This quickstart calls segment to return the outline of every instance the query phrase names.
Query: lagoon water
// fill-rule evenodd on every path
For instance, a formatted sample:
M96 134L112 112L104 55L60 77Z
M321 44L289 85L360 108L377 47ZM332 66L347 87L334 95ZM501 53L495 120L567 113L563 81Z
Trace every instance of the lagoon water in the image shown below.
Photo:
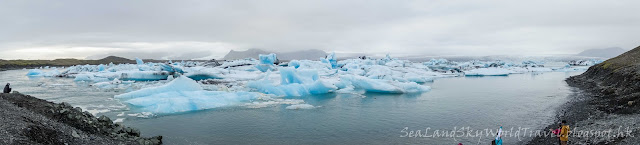
M364 94L364 96L349 94L330 94L313 96L287 97L304 100L308 104L321 107L305 110L293 110L285 109L286 105L261 108L234 107L218 108L200 111L169 115L151 116L140 115L136 110L112 97L136 89L122 90L101 90L90 87L88 83L79 83L67 78L30 78L25 76L27 70L0 71L0 83L11 82L13 90L54 102L67 102L96 114L109 116L113 120L124 119L123 124L140 129L144 136L162 135L164 143L169 144L420 144L489 144L495 135L479 134L474 130L497 129L499 124L503 125L505 130L514 129L511 136L504 136L505 144L514 144L521 143L529 139L529 131L543 128L554 120L557 108L567 101L567 96L575 91L563 81L568 77L583 72L557 72L514 74L507 76L483 77L459 77L438 79L431 83L423 84L433 87L430 92L419 94ZM434 131L449 131L462 127L470 129L473 134L456 134L457 137L434 135ZM519 132L519 137L515 137L515 131L519 128L528 130ZM419 129L421 134L428 137L414 137ZM154 82L142 82L152 85Z

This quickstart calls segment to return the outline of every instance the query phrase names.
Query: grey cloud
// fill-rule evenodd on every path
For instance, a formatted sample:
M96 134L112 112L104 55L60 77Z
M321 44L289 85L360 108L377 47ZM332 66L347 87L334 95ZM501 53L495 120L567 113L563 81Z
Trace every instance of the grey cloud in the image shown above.
M141 57L165 58L172 57L200 57L199 52L209 52L214 56L223 56L230 49L266 48L275 51L288 51L304 49L318 49L326 51L385 53L404 55L422 54L427 55L495 55L560 54L577 53L583 50L616 46L629 49L638 45L636 38L640 37L640 16L635 13L639 1L451 1L339 1L335 0L323 1L262 1L258 0L218 1L174 1L156 0L127 1L123 0L99 1L62 0L58 1L1 1L0 8L0 52L5 52L34 47L61 46L94 47L107 45L102 52L86 52L88 57L109 54L125 54L122 49L126 49L128 54L137 54ZM179 53L172 49L155 49L155 45L146 47L115 45L121 43L140 43L187 42L226 43L237 47L217 47L206 50L202 46L194 47L183 46ZM10 57L0 53L0 58Z

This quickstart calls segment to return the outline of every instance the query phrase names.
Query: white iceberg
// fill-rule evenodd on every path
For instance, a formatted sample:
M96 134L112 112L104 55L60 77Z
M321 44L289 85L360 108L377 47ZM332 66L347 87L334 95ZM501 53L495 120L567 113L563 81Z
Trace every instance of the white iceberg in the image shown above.
M242 105L255 99L261 94L248 92L232 92L210 91L170 91L168 92L160 93L142 96L127 100L125 102L137 107L143 111L155 113L172 113L192 111L209 109L223 107Z
M163 80L167 79L168 76L171 75L169 72L163 71L123 71L120 76L120 80L125 80L130 81L128 80L135 81L152 81Z
M186 91L200 91L204 90L200 85L200 84L193 80L184 76L179 76L181 77L176 78L172 81L162 86L149 88L146 88L131 92L114 96L114 98L121 99L129 99L138 97L143 96L147 96L155 94L163 93L167 92Z
M114 98L126 100L123 101L146 112L159 113L171 113L191 111L208 109L228 106L241 105L246 103L261 96L259 93L241 92L204 91L200 84L190 78L183 76L181 76L162 86L147 88L127 93L114 96Z
M491 68L480 68L467 71L463 72L465 73L465 76L507 76L510 74L515 73L512 71L507 69L494 67L489 67Z
M373 79L365 77L352 75L344 75L340 77L340 83L336 84L339 88L344 89L352 89L356 90L361 89L367 92L384 93L414 93L425 92L430 91L431 88L428 86L421 85L414 82L401 82L389 80L385 80Z
M296 105L291 105L286 107L285 109L290 109L294 110L303 109L310 109L317 108L312 105L308 104L294 104Z

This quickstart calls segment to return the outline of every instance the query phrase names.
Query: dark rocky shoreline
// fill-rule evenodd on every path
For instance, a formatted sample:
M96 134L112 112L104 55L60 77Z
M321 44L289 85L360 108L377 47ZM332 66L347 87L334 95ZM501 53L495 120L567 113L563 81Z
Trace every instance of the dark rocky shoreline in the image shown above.
M54 103L27 95L16 93L4 93L0 94L0 127L0 144L102 144L140 144L151 145L162 144L162 136L150 137L141 137L140 131L136 129L128 127L118 123L113 123L108 117L104 116L96 117L89 113L77 107L73 107L67 103Z
M640 143L640 104L640 66L640 46L621 55L589 68L586 72L580 75L571 77L566 80L569 85L577 89L575 93L569 97L570 101L560 107L556 121L567 120L573 131L570 135L569 144L635 144ZM536 137L526 144L557 144L555 138L549 137ZM557 124L552 124L545 128L545 130L557 127ZM584 131L601 131L599 135L593 135L597 132L588 133Z

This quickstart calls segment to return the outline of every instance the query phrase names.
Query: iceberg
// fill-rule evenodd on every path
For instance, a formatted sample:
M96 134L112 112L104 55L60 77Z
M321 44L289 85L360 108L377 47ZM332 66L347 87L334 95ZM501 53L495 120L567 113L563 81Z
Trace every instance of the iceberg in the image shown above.
M93 74L79 74L75 77L74 81L93 81L94 77Z
M270 77L266 76L264 80L253 81L247 82L247 87L253 88L262 93L271 94L279 96L300 96L316 94L323 94L335 91L337 87L331 84L321 81L318 76L317 71L307 70L301 70L299 71L293 68L280 68L281 81L279 85L274 85L268 78Z
M261 54L259 56L259 60L260 64L257 64L255 67L262 72L265 72L269 70L275 70L275 63L278 63L277 60L276 54L272 53L270 54L265 55Z
M277 63L277 59L276 54L272 53L265 55L261 54L259 55L259 59L261 64L272 64Z
M311 109L316 108L312 105L308 104L296 104L288 106L284 109L290 109L294 110L303 109Z
M117 88L122 84L130 84L134 82L135 81L122 81L116 78L115 79L111 81L101 82L96 83L89 85L92 86L104 89L110 89Z
M491 67L489 68L480 68L467 71L463 72L465 73L465 76L507 76L510 74L515 73L515 72L503 68Z
M233 92L211 91L206 91L195 81L185 76L181 76L162 86L143 89L127 93L114 96L114 98L126 100L123 102L125 102L140 109L145 112L160 113L172 113L192 111L245 104L261 96L259 93L245 92Z
M163 80L167 79L168 76L171 75L169 72L163 71L128 71L126 72L122 72L120 76L120 80L130 81L128 80L135 81L152 81Z
M27 76L42 76L43 72L42 70L38 69L30 69L26 75Z
M331 68L335 69L335 67L336 69L338 65L337 64L337 59L335 55L335 52L330 53L329 56L328 54L324 60L325 61L331 65Z
M125 101L127 103L145 112L160 113L162 114L184 112L202 110L223 107L242 105L253 100L258 98L261 94L249 92L233 92L211 91L170 91L166 92L141 96Z
M373 79L361 76L351 75L344 75L340 77L340 83L336 85L341 88L352 89L361 89L367 92L384 93L414 93L425 92L430 91L431 88L428 86L421 85L414 82L401 82L389 80L385 80Z
M131 92L114 96L114 98L121 99L128 99L135 98L141 96L147 96L166 92L185 91L200 91L204 90L200 85L200 84L193 80L185 76L181 76L177 78L176 78L172 81L162 86L150 88L146 88Z
M138 66L139 65L144 65L143 59L142 61L141 59L136 57L135 59Z

